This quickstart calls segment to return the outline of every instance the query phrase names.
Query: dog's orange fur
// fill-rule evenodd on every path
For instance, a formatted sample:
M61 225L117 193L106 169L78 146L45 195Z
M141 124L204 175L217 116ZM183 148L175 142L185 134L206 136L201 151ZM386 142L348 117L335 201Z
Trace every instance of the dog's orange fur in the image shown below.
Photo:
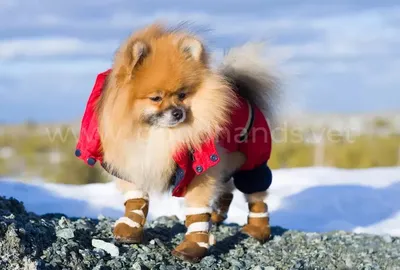
M174 170L173 154L179 147L196 148L207 138L218 135L229 120L229 114L236 101L233 91L226 80L216 73L212 71L208 64L208 55L202 44L196 37L181 31L168 31L158 24L154 24L134 34L125 41L115 55L115 59L102 96L98 103L99 129L105 161L135 183L138 187L147 191L162 191L167 188L169 179ZM143 123L141 118L144 111L160 112L171 105L182 105L190 110L186 121L173 128L155 128ZM163 98L162 102L155 102L148 98L159 95ZM188 96L183 100L179 100L178 95L183 90ZM184 50L188 44L192 49L189 53Z

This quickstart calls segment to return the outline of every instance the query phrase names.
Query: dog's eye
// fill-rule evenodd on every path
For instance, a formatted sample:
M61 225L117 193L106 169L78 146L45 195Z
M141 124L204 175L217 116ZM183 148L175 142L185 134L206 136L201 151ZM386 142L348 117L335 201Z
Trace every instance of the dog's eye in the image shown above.
M155 102L159 102L163 99L162 98L161 96L153 96L155 97L150 97L150 101L151 100Z
M186 97L187 96L186 93L182 92L178 94L178 97L180 100L184 100Z

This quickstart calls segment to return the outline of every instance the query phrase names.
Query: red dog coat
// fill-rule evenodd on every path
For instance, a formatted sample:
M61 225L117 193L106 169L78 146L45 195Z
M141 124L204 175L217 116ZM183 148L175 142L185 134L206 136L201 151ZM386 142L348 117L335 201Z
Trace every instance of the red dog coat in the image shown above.
M244 153L247 157L245 164L241 167L237 175L244 172L250 172L250 174L246 174L239 184L244 191L248 190L247 194L256 189L248 187L253 186L257 189L265 189L269 187L271 181L266 164L270 157L272 144L271 137L271 133L267 122L260 109L254 105L250 105L246 100L238 96L239 106L232 111L230 125L228 126L227 133L218 140L218 143L230 152L237 151ZM80 133L76 148L75 155L90 166L93 166L98 160L103 166L103 156L100 150L101 141L98 132L98 123L94 108L96 102L101 94L104 82L111 70L108 70L98 75L91 93L89 97L81 123ZM178 197L183 196L188 185L195 176L204 173L211 167L217 164L220 160L216 148L214 139L210 137L210 140L204 142L199 150L190 152L186 150L177 152L173 157L179 168L176 177L177 181L171 195ZM263 181L259 179L245 179L254 177L267 179L269 181Z

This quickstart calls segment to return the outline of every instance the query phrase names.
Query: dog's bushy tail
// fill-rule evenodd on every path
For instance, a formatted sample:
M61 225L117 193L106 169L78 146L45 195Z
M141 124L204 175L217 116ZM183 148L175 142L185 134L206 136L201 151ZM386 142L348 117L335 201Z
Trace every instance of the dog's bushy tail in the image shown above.
M264 56L266 52L264 44L260 43L248 43L241 46L230 49L224 56L222 63L219 70L223 76L225 76L239 94L241 96L247 99L252 103L259 107L260 109L271 124L276 124L276 120L278 105L281 96L280 92L281 86L279 77L276 72L270 65L271 64Z

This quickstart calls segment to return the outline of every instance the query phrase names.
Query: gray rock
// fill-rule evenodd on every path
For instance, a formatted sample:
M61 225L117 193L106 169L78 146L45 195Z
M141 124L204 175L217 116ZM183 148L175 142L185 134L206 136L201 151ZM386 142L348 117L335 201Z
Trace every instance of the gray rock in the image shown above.
M142 247L141 247L143 251L147 253L151 252L151 250L147 247L143 245Z
M205 265L206 266L212 266L216 261L215 257L211 256L207 256L205 257L201 260L201 264Z
M61 228L65 228L70 227L70 222L71 221L67 220L63 215L58 222L59 227Z
M15 215L11 213L12 214L10 214L7 216L8 215L2 216L6 219L15 219Z
M221 269L257 270L294 269L400 269L400 238L388 235L380 236L361 234L355 234L343 231L324 233L305 233L298 231L286 231L282 228L272 227L273 239L265 244L261 244L251 238L247 239L239 234L240 226L230 225L213 226L212 231L218 241L210 250L208 255L197 264L185 262L171 256L171 250L183 240L184 234L183 222L174 217L162 217L146 225L148 239L152 239L149 244L113 244L112 233L113 220L102 216L99 220L81 219L70 219L60 215L51 215L39 216L26 212L22 204L15 200L8 200L0 197L0 269L22 269L53 270L74 269L81 270L92 269L103 270L126 269L205 269L210 270Z
M106 242L102 240L96 239L92 239L92 246L103 250L109 254L113 257L119 256L119 249L114 244Z
M141 270L145 268L139 263L137 262L133 264L131 268L131 269L136 270Z
M386 234L382 236L382 239L387 243L391 243L393 239L392 238L390 235Z
M143 261L147 261L148 259L148 258L147 254L142 254L144 253L140 254L139 253L138 258L141 259Z
M231 259L230 262L232 265L233 266L237 266L239 268L243 267L243 264L239 261L235 259Z
M275 236L273 239L273 240L275 243L279 243L282 239L282 237L280 236Z
M168 250L167 249L165 246L165 245L160 239L156 238L155 240L154 238L155 243L161 248L164 250Z
M65 229L58 230L56 233L56 236L60 238L67 239L65 240L72 239L74 238L74 229L69 228L65 228Z

